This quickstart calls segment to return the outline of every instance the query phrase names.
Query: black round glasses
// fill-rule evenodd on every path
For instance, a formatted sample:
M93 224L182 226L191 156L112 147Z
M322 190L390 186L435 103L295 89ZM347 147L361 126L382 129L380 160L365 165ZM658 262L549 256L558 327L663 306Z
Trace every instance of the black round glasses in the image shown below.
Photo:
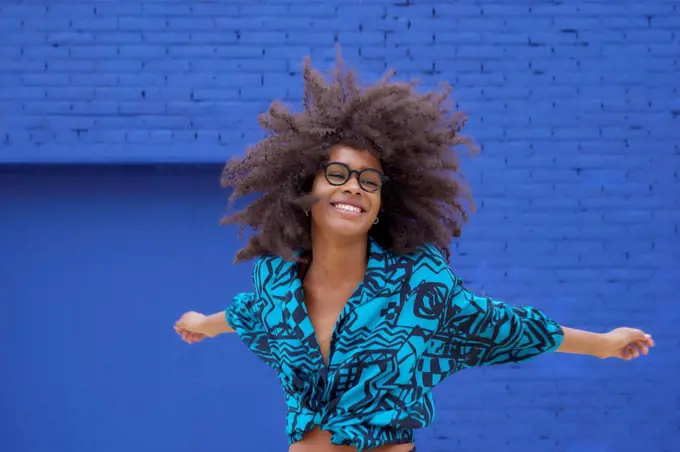
M339 162L331 162L322 165L325 177L329 184L336 186L342 186L349 180L352 174L356 174L359 182L359 186L365 191L372 192L379 190L388 179L378 169L368 168L358 171L350 169L346 164Z

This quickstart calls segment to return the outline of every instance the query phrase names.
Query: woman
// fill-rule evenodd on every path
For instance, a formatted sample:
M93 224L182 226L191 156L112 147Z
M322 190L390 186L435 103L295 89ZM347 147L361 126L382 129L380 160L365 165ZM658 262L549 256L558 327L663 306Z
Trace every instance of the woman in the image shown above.
M338 69L328 84L306 59L304 70L305 91L303 112L293 114L276 102L259 120L269 134L243 157L226 165L222 184L234 188L233 198L259 193L258 199L223 222L255 228L246 247L237 253L236 262L257 258L253 274L254 292L237 295L228 309L209 316L189 311L176 323L175 329L188 344L235 330L247 346L278 373L286 399L290 452L335 452L346 451L405 452L415 450L412 430L429 425L434 413L431 389L451 374L467 367L523 361L549 351L631 359L647 353L654 340L639 329L619 328L603 335L563 327L535 308L511 306L472 294L448 266L450 240L458 236L471 202L453 149L472 144L460 134L464 120L445 105L450 92L418 94L411 84L392 83L389 76L371 87L359 88L353 73Z

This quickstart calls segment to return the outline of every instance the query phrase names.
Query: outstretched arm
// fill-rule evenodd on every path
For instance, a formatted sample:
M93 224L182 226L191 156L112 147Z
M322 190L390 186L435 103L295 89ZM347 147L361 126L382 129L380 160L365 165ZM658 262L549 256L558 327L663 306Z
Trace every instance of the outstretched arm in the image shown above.
M239 330L246 334L255 334L261 331L261 325L256 314L256 306L257 298L254 293L240 293L235 296L231 305L228 309L210 315L206 315L192 311L185 313L174 325L175 331L188 343L198 342L207 337L215 337L221 334L234 332Z
M628 360L649 354L649 349L655 345L651 335L639 329L622 327L603 334L570 328L562 327L564 335L562 343L555 351L557 352L589 355L601 358L613 357Z
M557 323L540 310L529 306L514 306L486 297L477 296L466 289L461 280L451 273L452 281L447 306L445 334L473 359L467 365L489 365L524 361L544 353L553 351L558 352L587 355L603 358L615 357L628 360L648 353L650 347L654 346L654 342L650 335L638 329L630 328L618 328L607 333L595 333L566 327Z
M194 312L185 313L175 326L175 330L186 342L191 343L199 342L207 337L214 337L224 333L230 333L235 332L248 347L260 358L274 368L277 364L269 345L266 328L263 322L261 301L255 293L246 292L237 294L227 309L208 316Z
M215 337L221 334L234 332L235 330L228 324L225 311L221 311L210 315L206 315L193 311L189 311L182 315L178 321L174 325L175 332L181 336L183 340L189 343L193 343L198 342L206 337Z

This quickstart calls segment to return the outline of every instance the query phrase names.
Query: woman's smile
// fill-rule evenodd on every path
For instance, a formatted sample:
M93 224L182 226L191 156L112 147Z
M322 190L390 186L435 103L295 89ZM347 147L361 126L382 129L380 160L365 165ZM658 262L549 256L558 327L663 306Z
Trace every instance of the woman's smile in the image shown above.
M331 205L335 210L344 215L347 215L351 217L356 217L360 216L365 213L364 209L357 205L344 202L340 203L331 203Z

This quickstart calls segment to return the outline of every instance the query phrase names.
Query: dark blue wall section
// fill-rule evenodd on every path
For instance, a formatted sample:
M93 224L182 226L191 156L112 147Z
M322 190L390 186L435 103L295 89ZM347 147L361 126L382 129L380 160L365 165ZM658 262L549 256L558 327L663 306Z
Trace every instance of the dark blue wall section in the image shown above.
M171 326L184 310L217 311L227 306L233 293L250 288L250 265L231 265L236 248L235 231L218 227L226 196L217 183L220 168L110 167L82 167L5 168L1 173L0 282L3 316L7 324L0 335L5 345L0 348L2 366L0 451L112 451L121 449L143 451L232 450L224 442L234 435L234 450L241 450L249 436L256 439L258 450L280 450L285 441L281 428L284 405L275 376L232 337L191 347L179 341Z
M537 305L566 325L602 331L627 324L651 330L659 344L651 356L629 363L560 355L545 356L527 364L465 371L437 387L437 419L432 427L418 434L419 451L498 452L668 452L680 450L679 311L680 267L680 35L680 4L670 1L439 1L151 1L99 2L76 0L69 2L0 2L0 243L0 452L286 451L284 404L275 375L232 336L189 347L172 332L173 321L186 309L213 312L227 307L236 292L249 289L252 264L232 265L238 242L235 229L218 226L229 195L219 187L220 164L260 137L255 116L274 98L300 101L300 60L310 53L322 67L329 67L339 41L349 62L373 81L388 67L397 67L399 79L419 77L426 88L443 79L452 83L457 104L471 115L468 130L482 146L482 154L463 163L480 207L454 249L452 267L477 292L513 303Z

